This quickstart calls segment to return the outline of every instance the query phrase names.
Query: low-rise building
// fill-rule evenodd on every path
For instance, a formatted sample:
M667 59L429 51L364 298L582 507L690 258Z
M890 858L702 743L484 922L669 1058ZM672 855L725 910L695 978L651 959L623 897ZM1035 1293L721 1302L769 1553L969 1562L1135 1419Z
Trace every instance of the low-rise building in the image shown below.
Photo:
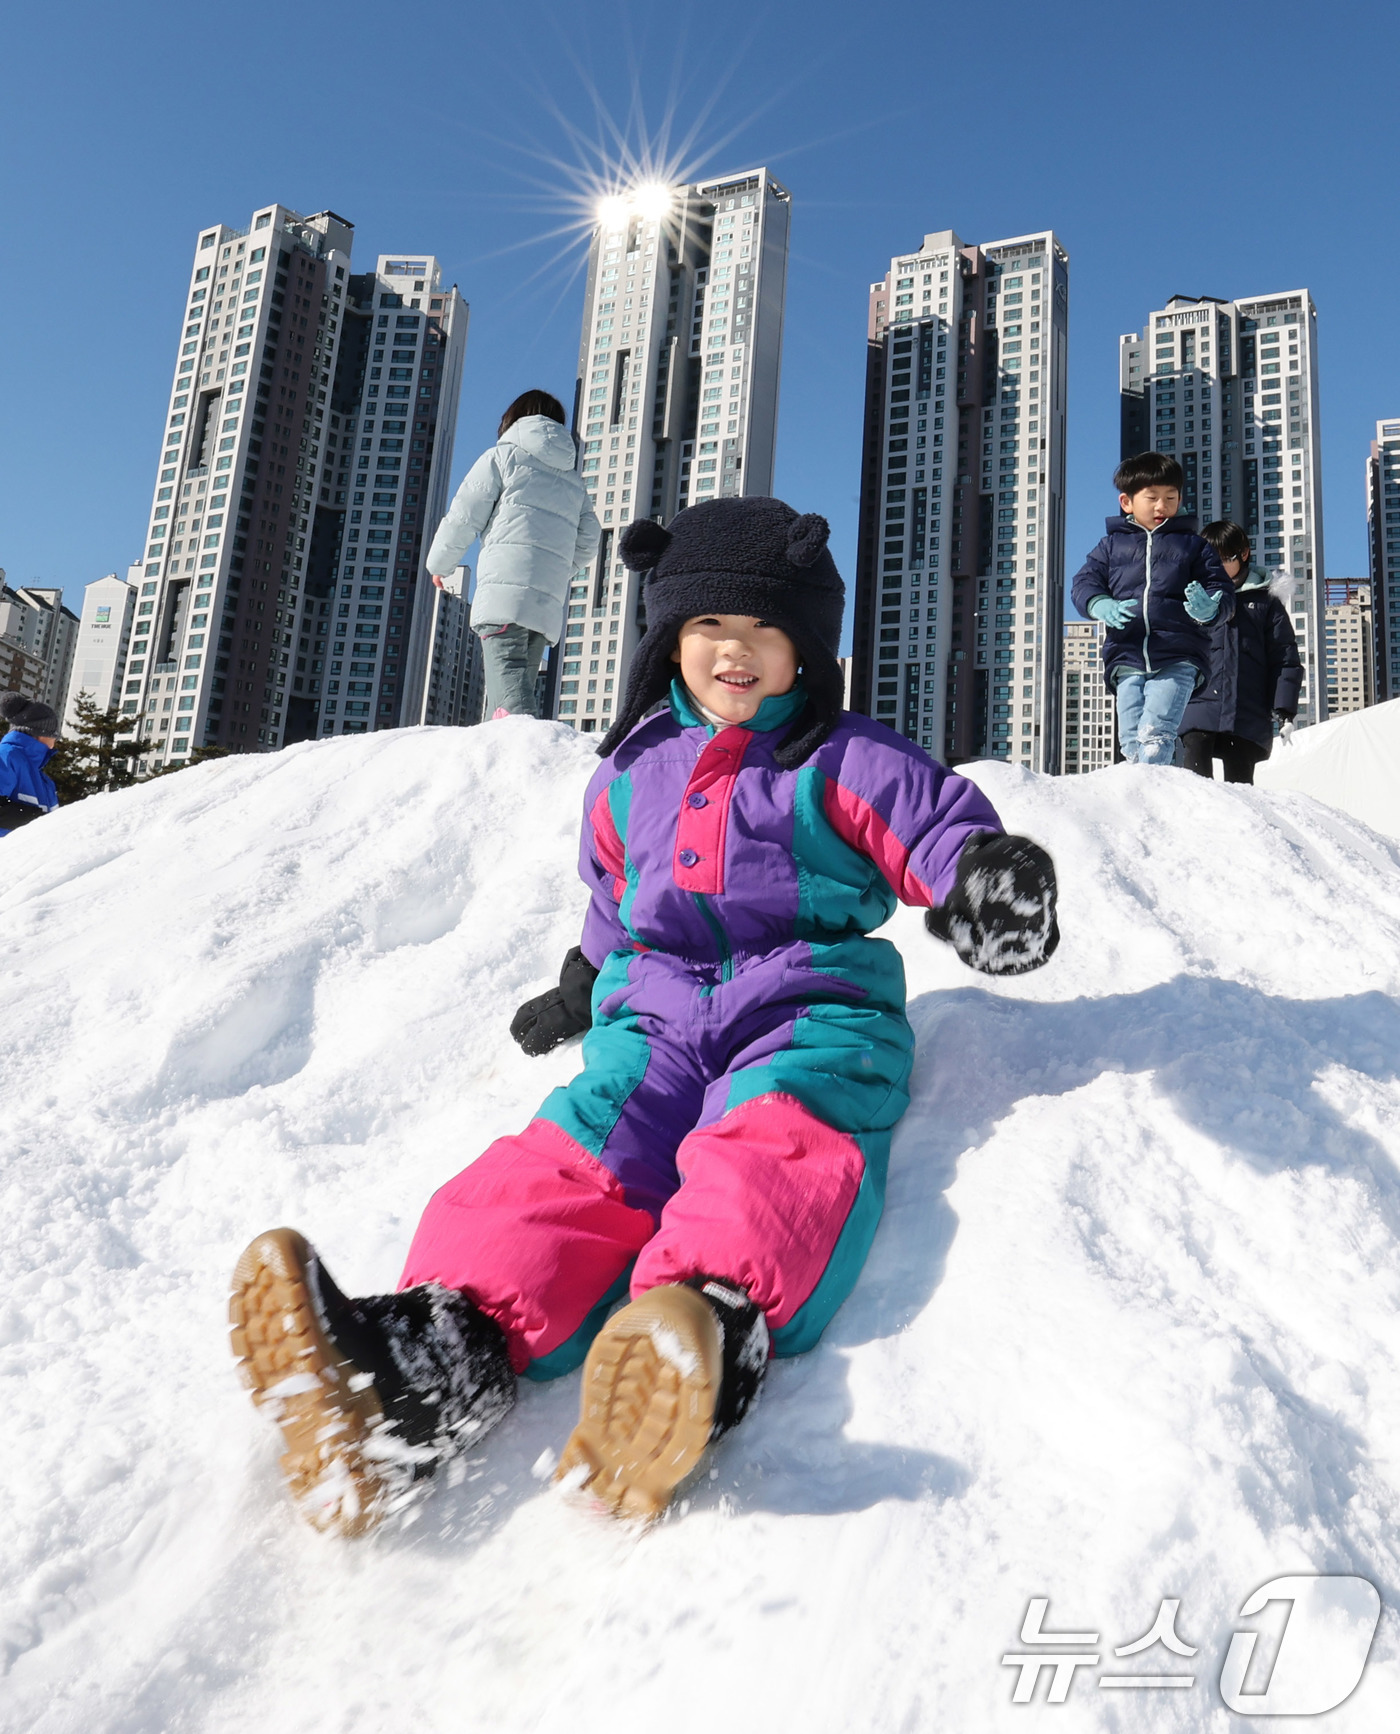
M64 711L65 730L76 721L76 706L81 695L86 694L98 711L105 711L119 702L122 677L142 572L140 563L130 568L125 579L114 572L86 586L81 617L78 627Z
M1333 715L1360 710L1376 702L1375 640L1372 613L1372 586L1358 577L1326 580L1322 658L1329 714Z
M45 703L61 714L66 699L78 626L77 616L62 605L62 589L38 585L9 588L0 571L0 690L17 692Z

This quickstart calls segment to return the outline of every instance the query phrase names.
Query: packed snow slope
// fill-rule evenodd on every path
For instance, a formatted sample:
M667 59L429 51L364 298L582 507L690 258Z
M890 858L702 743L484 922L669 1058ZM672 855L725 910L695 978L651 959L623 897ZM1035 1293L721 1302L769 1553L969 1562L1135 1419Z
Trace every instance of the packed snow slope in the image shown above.
M1232 1630L1279 1631L1238 1613L1252 1589L1285 1573L1356 1573L1377 1585L1386 1605L1361 1687L1310 1729L1392 1730L1400 1691L1400 849L1303 795L1226 787L1171 770L1129 766L1058 780L992 764L973 771L1011 827L1048 844L1060 867L1063 946L1043 972L1001 983L975 977L903 910L888 929L905 954L918 1047L911 1110L896 1136L886 1215L859 1286L815 1353L774 1365L761 1402L683 1505L645 1535L574 1508L542 1479L577 1410L577 1378L523 1388L515 1414L408 1523L354 1544L320 1538L294 1520L277 1481L275 1439L238 1386L225 1338L226 1279L245 1240L279 1222L301 1227L352 1293L393 1287L422 1203L580 1063L578 1043L532 1061L508 1037L513 1006L552 982L583 910L573 862L588 744L553 725L514 720L465 731L403 731L224 761L68 809L0 843L0 1065L0 1727L6 1734L331 1731L816 1734L1279 1727L1227 1712L1216 1684ZM1100 1634L1064 1705L1012 1703L1022 1620L1032 1597L1049 1597L1046 1629ZM1165 1597L1195 1655L1111 1653L1148 1632ZM1193 1675L1187 1689L1105 1691L1103 1669Z
M1288 745L1276 741L1271 757L1256 768L1255 783L1272 790L1292 789L1308 794L1359 819L1391 839L1400 839L1400 700L1391 700L1297 731Z

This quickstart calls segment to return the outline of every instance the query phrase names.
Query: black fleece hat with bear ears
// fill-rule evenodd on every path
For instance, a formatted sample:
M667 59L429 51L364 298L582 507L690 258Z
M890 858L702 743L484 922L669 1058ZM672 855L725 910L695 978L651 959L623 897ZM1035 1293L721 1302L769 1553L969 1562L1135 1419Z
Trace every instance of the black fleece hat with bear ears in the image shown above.
M671 659L683 623L702 614L725 613L760 618L780 628L794 642L808 702L775 752L777 762L789 770L804 762L830 734L843 709L844 685L838 659L845 587L828 550L829 525L819 514L799 514L780 500L758 496L705 501L679 513L667 529L649 519L636 520L621 534L620 557L631 570L647 573L643 594L648 627L633 658L621 711L598 747L599 757L612 753L639 719L666 695L677 670Z

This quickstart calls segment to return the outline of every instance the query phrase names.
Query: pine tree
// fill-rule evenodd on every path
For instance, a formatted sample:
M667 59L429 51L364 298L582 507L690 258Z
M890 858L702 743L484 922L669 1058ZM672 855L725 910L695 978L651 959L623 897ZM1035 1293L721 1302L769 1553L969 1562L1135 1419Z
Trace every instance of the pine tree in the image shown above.
M45 769L57 787L60 803L66 805L97 792L129 786L137 780L134 763L141 746L134 736L140 715L124 715L116 705L99 712L91 696L83 690L74 704L76 721L66 729Z

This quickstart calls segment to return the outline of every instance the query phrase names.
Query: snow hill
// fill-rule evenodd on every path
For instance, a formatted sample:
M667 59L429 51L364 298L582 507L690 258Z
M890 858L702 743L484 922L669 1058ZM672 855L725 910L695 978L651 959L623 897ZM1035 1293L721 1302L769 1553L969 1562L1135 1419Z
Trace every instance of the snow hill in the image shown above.
M0 1729L6 1734L264 1731L823 1734L1280 1727L1226 1712L1216 1684L1233 1629L1279 1630L1238 1616L1251 1590L1285 1573L1361 1573L1386 1604L1362 1686L1314 1730L1390 1730L1400 1693L1400 848L1303 795L1228 788L1174 771L1130 766L1059 780L991 764L974 771L1010 826L1045 841L1061 869L1063 946L1044 972L1000 985L971 975L904 910L889 929L905 953L918 1046L913 1107L895 1139L887 1213L860 1285L816 1353L776 1365L757 1412L723 1448L686 1506L644 1536L574 1509L540 1480L576 1413L577 1378L525 1389L513 1417L411 1523L355 1545L322 1539L292 1519L275 1476L275 1440L237 1386L224 1334L226 1278L252 1232L284 1221L306 1230L351 1292L392 1287L425 1198L579 1064L578 1044L531 1061L508 1038L510 1010L552 980L582 914L573 861L587 744L555 726L511 720L468 731L403 731L221 762L66 810L0 844L0 1054ZM1045 1629L1095 1632L1105 1668L1195 1672L1192 1689L1110 1693L1081 1669L1063 1706L1012 1704L1022 1621L1033 1597L1049 1597ZM1158 1648L1118 1663L1111 1651L1147 1633L1167 1597L1194 1663Z
M1257 767L1255 780L1260 786L1274 790L1291 789L1306 793L1359 819L1389 838L1400 840L1400 700L1390 700L1296 732L1290 745L1276 744L1270 758Z

